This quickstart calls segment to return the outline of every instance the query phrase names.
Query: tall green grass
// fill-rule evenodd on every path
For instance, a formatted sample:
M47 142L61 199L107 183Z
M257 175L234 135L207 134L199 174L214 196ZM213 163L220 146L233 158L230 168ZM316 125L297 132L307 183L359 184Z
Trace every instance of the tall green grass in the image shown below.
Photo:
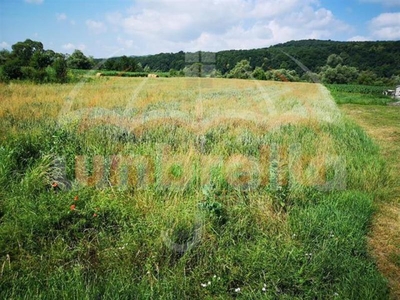
M366 249L366 239L377 193L385 184L385 162L380 158L378 148L358 126L343 118L335 118L335 122L315 121L283 124L267 130L249 121L220 122L206 128L201 134L179 123L148 124L140 130L126 131L119 126L97 125L84 130L73 122L60 127L48 120L36 123L34 130L21 134L8 133L1 141L0 163L0 181L5 188L0 193L0 298L5 299L31 298L128 299L229 299L235 297L245 299L384 299L387 294L386 282L378 272ZM127 188L112 184L112 174L106 172L104 185L81 186L75 179L76 156L86 156L88 176L94 175L93 162L95 155L104 156L110 166L114 154L144 158L150 162L150 182L143 188L134 183ZM345 185L322 188L325 182L335 179L336 165L327 164L331 156L339 159L344 167ZM291 182L289 149L294 145L303 165L297 173L298 183ZM64 190L53 183L63 168L53 162L53 157L62 157L65 163L65 173L72 187ZM264 173L258 185L250 187L246 184L254 169L247 169L250 159L258 162ZM237 104L247 108L254 101L243 96ZM214 101L229 101L222 92ZM138 163L130 172L140 172ZM334 100L327 98L320 100L328 104ZM286 101L281 97L273 101ZM235 91L240 96L241 88Z

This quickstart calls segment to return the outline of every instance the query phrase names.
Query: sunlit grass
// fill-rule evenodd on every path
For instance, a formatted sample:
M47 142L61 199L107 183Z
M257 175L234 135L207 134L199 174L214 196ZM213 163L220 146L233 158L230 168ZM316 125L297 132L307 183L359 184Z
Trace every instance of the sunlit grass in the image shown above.
M222 298L336 298L357 299L378 298L387 293L386 284L366 252L366 238L373 209L374 195L388 177L377 147L359 127L342 116L327 90L319 84L267 82L203 78L113 78L90 79L84 85L4 85L0 86L1 122L0 182L8 188L0 193L0 262L1 268L0 295L4 298L36 297L51 298L106 298L121 297L177 299ZM64 162L64 166L53 162L52 157ZM57 171L66 174L61 179Z
M371 251L377 261L380 270L390 282L392 298L395 299L400 297L400 283L398 279L400 276L400 266L398 258L400 254L400 183L399 179L400 169L400 163L399 159L400 149L400 108L391 106L375 106L343 105L340 109L355 120L379 143L382 153L386 161L391 176L387 179L387 185L384 197L380 197L378 212L375 216L369 241Z

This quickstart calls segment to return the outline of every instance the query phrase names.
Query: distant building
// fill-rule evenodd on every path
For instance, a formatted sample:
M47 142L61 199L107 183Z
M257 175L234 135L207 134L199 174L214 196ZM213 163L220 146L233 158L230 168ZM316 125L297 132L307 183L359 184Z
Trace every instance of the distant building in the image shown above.
M400 85L398 85L395 90L394 97L395 99L400 100Z

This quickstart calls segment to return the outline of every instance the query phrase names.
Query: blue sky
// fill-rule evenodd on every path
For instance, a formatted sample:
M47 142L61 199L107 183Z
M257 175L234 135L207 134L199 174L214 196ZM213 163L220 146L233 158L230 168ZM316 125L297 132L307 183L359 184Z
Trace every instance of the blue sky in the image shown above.
M290 40L309 39L327 39L345 41L360 40L400 40L400 0L202 0L109 0L0 0L0 48L10 49L11 45L28 38L42 42L45 49L51 49L63 53L70 53L75 49L80 49L87 55L91 55L97 58L121 55L143 55L163 52L192 51L216 51L230 49L247 49L265 47Z

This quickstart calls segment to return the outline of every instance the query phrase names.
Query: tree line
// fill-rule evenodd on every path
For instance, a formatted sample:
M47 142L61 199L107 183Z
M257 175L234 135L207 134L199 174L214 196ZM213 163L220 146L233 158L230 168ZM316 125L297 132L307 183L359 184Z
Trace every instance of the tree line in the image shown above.
M76 79L75 73L70 70L89 70L94 68L104 70L131 72L141 72L145 71L135 58L126 56L111 58L106 60L96 59L90 56L86 56L81 50L76 50L71 54L64 54L44 49L43 44L38 41L34 41L29 38L24 41L18 42L11 47L11 51L4 49L0 51L0 81L7 82L11 80L27 80L39 83L63 83L70 82ZM148 72L151 70L147 67Z
M10 51L4 49L0 51L0 81L21 80L29 80L38 83L65 83L71 81L75 76L69 71L72 69L91 69L94 65L94 61L92 57L86 57L81 50L75 50L71 55L59 53L52 50L46 50L41 42L28 39L22 42L18 42L12 46Z
M68 81L68 68L65 56L52 50L45 50L42 43L28 39L23 42L18 42L12 46L12 51L2 50L0 53L0 78L2 81L6 81L18 79L24 79L31 80L38 83L49 82L56 82L63 83Z
M298 73L303 73L302 69L291 57L295 58L308 68L312 72L319 73L326 64L328 58L331 54L335 54L341 57L343 65L355 67L360 71L370 71L375 73L379 77L384 77L388 78L394 75L400 75L400 41L355 42L344 42L313 40L303 40L301 41L293 41L265 48L246 50L235 50L221 51L214 53L215 57L215 69L224 74L228 73L235 67L237 63L243 60L248 60L253 70L257 67L261 67L266 71L272 69L281 69L294 70ZM161 53L156 55L142 56L136 57L136 60L144 66L148 66L153 70L163 72L167 72L171 69L180 70L187 66L186 54L182 51L177 53ZM202 55L208 55L210 52L202 52Z
M145 56L124 56L105 59L97 59L85 56L82 51L76 50L70 55L43 49L43 43L27 39L12 46L12 51L0 50L0 80L5 81L18 79L29 80L40 83L47 82L67 82L73 79L72 69L88 70L93 68L101 70L128 72L140 72L144 74L152 72L162 72L172 76L182 76L240 78L252 78L263 80L296 81L321 81L325 83L337 83L341 84L354 83L369 85L385 85L400 84L400 41L356 42L343 42L312 40L293 41L261 49L220 51L215 53L207 52L186 53L182 51L175 53L163 53Z

